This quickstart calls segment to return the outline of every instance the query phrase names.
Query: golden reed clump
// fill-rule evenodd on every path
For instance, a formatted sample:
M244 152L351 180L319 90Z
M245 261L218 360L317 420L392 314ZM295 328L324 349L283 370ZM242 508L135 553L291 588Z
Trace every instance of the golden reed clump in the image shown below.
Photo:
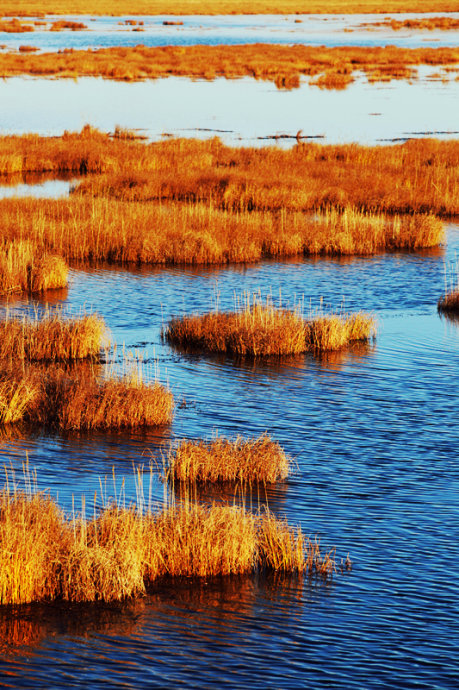
M0 323L0 360L8 359L28 361L44 361L51 362L83 359L89 357L98 358L102 348L108 344L107 333L104 321L98 316L94 314L73 318L65 317L62 312L47 313L43 318L35 317L22 318L8 317Z
M167 475L174 480L201 483L234 482L254 484L260 482L270 483L285 479L289 473L291 461L279 444L265 434L258 438L246 439L239 437L234 440L218 437L211 441L197 441L183 440L169 452L166 459Z
M59 254L67 261L101 261L113 263L156 264L209 264L258 261L265 258L276 258L300 255L367 255L386 251L411 250L439 245L444 239L443 222L433 215L423 214L400 216L361 212L348 207L341 211L327 210L313 215L297 211L243 211L221 210L207 203L180 202L154 203L120 201L111 199L92 199L86 197L61 200L42 200L28 199L0 201L0 237L7 237L9 243L24 242ZM79 233L73 232L76 223Z
M172 392L158 382L144 382L135 371L120 377L113 374L99 375L89 369L67 369L63 367L48 366L44 367L29 367L22 371L8 369L0 373L0 423L4 424L24 421L36 426L49 427L64 431L83 431L134 428L170 424L173 415L174 403Z
M298 88L303 78L324 88L343 88L353 80L356 73L364 72L370 81L389 81L393 79L416 78L418 65L450 66L453 71L457 69L459 51L458 47L422 48L350 46L327 47L323 46L264 44L246 44L242 45L206 45L147 47L140 45L133 47L115 47L86 50L66 49L62 51L24 55L10 52L0 54L0 75L4 77L27 74L61 77L91 76L117 80L130 81L176 76L213 80L218 77L235 78L248 77L272 81L280 88Z
M61 255L44 251L35 241L27 239L17 239L11 240L5 239L0 245L0 295L25 292L31 294L43 292L49 289L61 288L67 286L68 268Z
M361 312L348 315L319 315L305 320L298 309L294 311L275 307L269 297L265 303L255 294L252 300L249 295L245 295L243 308L234 312L218 312L174 318L170 320L163 332L164 339L176 346L214 353L226 353L234 356L265 357L276 357L301 354L310 351L322 351L339 349L355 341L365 341L375 336L376 324L372 316Z
M334 551L322 555L317 543L305 538L300 530L291 527L268 512L255 515L243 508L214 505L207 507L189 502L167 505L157 513L122 507L113 502L92 519L85 519L84 515L67 517L47 494L18 492L14 487L6 486L0 495L0 604L18 604L59 599L67 601L115 601L142 594L161 577L189 577L204 578L274 571L315 574L328 578L335 570Z

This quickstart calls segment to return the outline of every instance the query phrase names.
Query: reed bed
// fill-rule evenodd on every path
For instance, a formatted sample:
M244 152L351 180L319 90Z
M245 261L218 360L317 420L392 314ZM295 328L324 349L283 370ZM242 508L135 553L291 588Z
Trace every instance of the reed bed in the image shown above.
M35 426L47 427L64 431L83 431L134 428L166 425L172 420L174 404L172 393L158 382L145 383L136 371L120 376L112 374L100 377L89 371L68 370L62 367L28 367L21 371L7 369L0 373L0 422L4 424L23 421Z
M65 261L99 261L124 264L222 264L301 255L368 255L388 251L410 251L438 245L444 241L443 222L431 214L418 214L401 216L359 211L349 207L341 211L330 209L314 214L296 211L237 211L220 209L206 202L132 202L101 198L93 199L86 197L60 200L10 199L0 201L0 238L9 243L24 242L62 256Z
M61 288L67 286L68 268L63 258L57 254L44 251L34 240L14 238L14 240L0 239L0 295L25 292L31 294L43 292L47 290Z
M316 352L340 349L352 342L369 340L375 336L376 330L375 319L370 315L363 313L318 315L305 320L299 309L291 310L275 307L268 297L264 303L259 296L244 295L244 306L236 312L218 312L173 318L163 330L163 338L177 347L215 353L225 353L232 356L251 357L278 357L301 354L309 351Z
M386 19L380 22L372 22L362 23L360 27L367 27L371 28L376 27L390 28L395 31L407 29L424 30L455 30L459 28L459 20L455 18L441 16L439 17L422 17L418 18L401 20L393 19Z
M104 322L99 316L92 314L74 318L67 317L60 311L46 314L42 319L37 316L26 318L8 317L0 322L0 360L10 359L29 362L40 361L54 362L61 361L78 360L91 357L98 358L102 348L108 345L107 331Z
M292 463L279 444L265 434L257 438L246 439L239 437L233 440L218 437L210 441L199 441L181 440L176 447L171 449L166 459L167 475L175 481L197 483L206 483L235 482L243 484L270 483L285 479L288 475Z
M125 507L112 502L90 520L83 514L66 516L53 499L42 493L19 491L16 487L7 485L0 494L0 604L14 605L38 601L116 601L143 594L152 584L165 577L206 578L262 572L306 573L329 577L335 570L334 551L322 554L318 543L305 538L300 530L266 512L255 515L243 508L214 505L207 507L189 502L167 505L159 511L141 511L136 507Z
M418 65L447 66L455 70L459 61L459 49L455 47L424 48L341 46L337 47L266 44L248 44L244 45L209 45L146 47L141 45L133 47L116 47L87 50L66 49L58 52L23 55L19 53L0 53L0 77L7 77L28 74L36 76L51 76L61 78L88 76L125 81L136 81L174 76L212 80L221 77L232 79L246 77L271 81L281 88L297 88L303 79L313 84L321 77L327 77L320 85L324 88L335 88L335 79L339 80L339 88L343 88L354 80L356 74L364 73L371 82L399 79L416 78Z
M129 0L62 0L21 0L20 10L17 2L6 0L2 4L3 15L25 16L40 16L46 13L55 14L112 15L117 16L132 15L134 11L138 15L185 15L256 14L332 14L418 12L454 12L459 10L458 0L393 0L389 0L381 8L381 3L376 0L327 0L319 2L318 0L282 0L276 3L265 0L254 0L249 5L241 0L180 0L172 5L166 0L137 0L134 8Z
M174 139L148 144L127 137L108 135L86 126L81 132L52 138L33 135L0 137L0 174L8 175L27 171L60 173L93 174L80 184L76 193L131 201L158 200L204 202L215 207L236 210L285 210L308 211L333 207L340 209L352 207L359 211L395 213L433 213L446 217L459 214L459 140L418 139L391 146L329 145L301 143L291 149L228 147L219 140Z
M381 3L376 0L327 0L320 2L316 0L282 0L276 3L265 0L254 0L249 5L241 0L180 0L172 5L166 0L137 0L135 7L135 15L183 15L260 14L330 14L418 12L454 12L459 10L458 0L393 0L389 0L381 8ZM2 4L3 15L26 16L42 16L47 13L56 14L111 15L116 16L133 15L134 9L130 0L72 0L21 0L20 10L17 2L6 0Z

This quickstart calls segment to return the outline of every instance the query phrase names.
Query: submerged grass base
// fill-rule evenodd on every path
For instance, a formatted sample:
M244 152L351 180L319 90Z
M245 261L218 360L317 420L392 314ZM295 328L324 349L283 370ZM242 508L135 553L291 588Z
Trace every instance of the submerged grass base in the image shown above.
M375 335L376 329L375 319L370 315L361 312L348 315L322 315L305 320L298 310L293 311L275 307L269 299L263 304L260 298L255 296L252 303L249 296L245 296L246 305L242 310L234 312L219 312L181 317L172 319L163 332L163 337L176 346L216 353L226 353L231 355L256 357L285 356L317 351L337 350L352 342L369 340Z
M0 495L0 604L18 604L59 599L70 601L116 601L144 593L152 583L163 577L192 577L205 578L262 571L300 572L330 576L335 569L334 552L322 554L317 543L305 538L301 532L267 512L255 516L243 508L214 506L208 508L188 502L167 506L157 513L110 505L90 521L82 517L67 517L50 497L42 494L27 495L7 488Z

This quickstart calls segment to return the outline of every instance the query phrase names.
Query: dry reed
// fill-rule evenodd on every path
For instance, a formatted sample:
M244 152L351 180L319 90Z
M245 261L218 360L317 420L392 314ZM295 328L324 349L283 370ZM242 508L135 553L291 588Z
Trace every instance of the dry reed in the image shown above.
M444 294L438 301L437 305L439 313L442 313L453 316L459 314L459 264L451 267L449 275L445 267L445 289Z
M413 140L392 146L328 145L302 143L288 150L277 148L234 148L226 146L219 140L174 139L148 144L129 138L104 134L87 126L81 132L52 138L33 135L0 137L0 174L11 175L28 171L62 173L95 174L80 185L77 191L90 197L101 196L131 201L154 200L171 200L208 203L215 207L241 211L250 210L314 210L332 207L340 209L354 208L360 211L398 213L433 213L444 216L459 214L459 141L427 139Z
M167 475L175 480L200 483L235 482L253 484L260 482L270 483L285 479L289 473L291 461L277 442L272 441L268 435L262 435L261 437L252 439L237 438L234 440L218 437L211 441L195 441L183 440L169 452L166 459Z
M420 17L422 18L417 18L401 20L393 19L386 19L380 22L371 22L363 23L359 26L371 28L376 27L390 28L394 30L412 29L419 30L455 30L459 28L459 20L451 17Z
M245 357L278 357L301 354L310 351L322 351L339 349L354 341L366 341L375 336L376 324L373 317L364 313L319 315L305 320L298 309L292 310L275 307L269 297L264 304L260 296L245 294L243 307L234 312L218 312L174 318L170 320L163 332L163 337L172 344L182 348Z
M47 252L60 254L68 261L101 261L126 264L211 264L235 262L253 262L265 258L275 258L299 255L369 255L385 251L412 250L439 245L444 239L444 223L433 215L419 214L392 217L379 213L360 212L348 207L339 212L331 209L313 215L297 211L235 211L215 208L211 204L186 202L151 203L118 201L110 199L91 199L87 197L65 200L39 200L29 199L0 201L0 239L16 248L25 243L29 246L44 247ZM9 278L7 284L11 290L13 280Z
M136 369L120 377L110 372L102 377L89 370L67 369L60 367L27 367L22 371L8 369L0 373L0 422L5 424L23 421L36 426L55 428L62 431L83 431L116 429L166 425L172 420L174 404L172 393L158 382L144 382Z
M459 8L458 0L393 0L388 0L383 6L376 0L282 0L278 2L263 0L254 0L249 4L241 0L180 0L172 5L166 0L136 0L135 9L129 0L56 0L21 0L20 6L11 0L3 0L2 5L3 15L26 16L41 16L46 13L53 14L113 15L118 16L137 14L138 15L185 15L256 14L348 14L412 12L458 12Z
M46 361L51 362L84 359L89 357L98 358L102 348L108 344L106 327L102 319L94 314L74 318L66 317L60 310L46 315L42 318L34 317L25 318L8 317L0 322L0 360L9 359L24 361Z
M32 293L39 293L51 289L61 288L67 285L68 268L64 260L61 256L44 251L37 243L29 240L16 238L12 241L3 237L0 246L0 295L23 292Z
M86 519L84 515L67 517L47 494L19 491L16 487L7 485L0 494L0 604L18 604L59 599L70 601L115 601L142 594L161 577L191 577L202 578L276 571L315 574L327 577L335 571L334 552L321 554L317 543L305 538L299 529L291 527L268 512L255 515L242 508L215 505L206 507L188 502L166 505L160 512L142 511L135 507L125 508L113 502L92 519Z
M418 65L447 66L455 70L459 61L458 47L423 48L341 46L337 47L266 44L247 44L243 45L206 45L151 47L116 47L87 50L66 49L58 52L23 55L13 52L0 54L0 77L6 77L26 74L67 78L89 76L126 81L134 81L174 76L212 80L219 77L232 78L249 77L271 81L283 88L297 88L304 78L324 88L343 88L353 81L356 74L363 72L371 82L398 79L416 78Z

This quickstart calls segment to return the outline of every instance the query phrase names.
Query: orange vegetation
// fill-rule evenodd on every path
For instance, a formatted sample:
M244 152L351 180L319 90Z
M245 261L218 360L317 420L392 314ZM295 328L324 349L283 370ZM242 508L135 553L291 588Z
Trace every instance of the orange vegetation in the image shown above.
M44 318L10 318L0 321L0 360L6 359L30 361L63 361L89 358L98 358L102 349L107 343L106 329L103 320L95 314L74 318L64 318L60 312L46 314Z
M226 146L217 138L203 141L195 139L175 139L149 144L129 139L126 133L119 132L117 139L86 126L81 133L48 138L34 135L0 137L0 174L40 171L108 174L107 178L99 177L88 179L78 190L83 193L132 200L172 200L203 201L217 207L240 211L251 210L315 210L332 206L340 208L354 207L362 211L400 213L431 212L444 216L459 214L459 140L420 139L393 146L325 145L302 143L288 150L277 148L234 148Z
M20 6L11 0L2 0L2 12L6 15L38 15L46 13L55 14L124 15L196 15L205 14L209 15L228 14L317 14L385 13L404 12L452 12L459 11L459 0L387 0L382 7L380 0L282 0L275 2L267 0L253 0L249 4L241 0L179 0L172 4L167 0L136 0L135 5L129 0L64 0L21 0Z
M105 376L99 376L87 369L67 369L54 366L40 367L34 366L21 371L7 369L0 374L0 422L4 424L25 421L34 425L56 428L64 431L106 429L167 425L172 419L174 403L172 393L157 382L145 383L136 371L119 377L109 373Z
M238 438L233 441L219 437L211 441L181 441L167 456L167 472L174 480L194 482L238 482L242 483L273 482L284 479L288 476L291 461L277 442L272 441L268 436L264 435L255 439Z
M394 30L410 29L431 30L455 30L459 28L459 19L448 17L428 17L426 18L407 19L403 20L389 19L379 22L373 22L363 23L359 26L366 27L389 27Z
M370 81L387 81L394 79L416 78L418 65L447 66L457 67L459 60L459 47L430 48L374 47L347 46L343 47L322 47L297 45L253 44L249 45L209 45L150 47L116 47L93 50L79 50L67 49L57 53L22 54L8 52L0 54L0 77L26 74L58 77L99 76L111 79L130 81L172 76L209 79L250 77L272 81L282 88L292 88L300 85L300 78L304 77L324 88L342 88L352 81L356 72L364 72Z
M0 242L0 295L15 293L26 292L31 294L43 292L49 289L61 288L67 285L68 267L61 256L47 252L35 242L25 239L15 238L11 241L4 236Z
M269 297L264 304L259 296L244 295L242 308L234 312L218 312L173 318L164 329L163 336L169 342L180 347L215 353L226 353L230 355L256 357L284 356L300 354L309 351L337 350L355 341L366 341L375 336L376 324L373 317L365 313L318 315L305 320L298 309L294 311L275 307Z
M455 266L453 266L449 276L445 273L445 291L443 296L438 300L438 311L447 315L456 316L459 312L459 264Z
M5 21L0 20L0 32L9 33L15 33L34 32L34 27L29 23L22 23L15 18L11 20Z
M18 604L59 599L70 601L115 601L142 594L160 577L189 577L206 578L227 575L274 571L316 574L327 577L335 570L334 552L321 554L318 543L305 538L299 529L293 528L270 513L253 514L242 508L214 505L208 508L188 502L168 505L158 512L142 511L135 507L125 508L112 502L90 520L81 515L66 516L53 499L42 493L25 494L8 485L0 495L0 604Z
M438 245L444 238L443 224L436 216L417 214L405 217L359 212L349 208L342 211L324 211L312 216L300 212L254 211L235 212L211 207L203 203L194 204L173 202L152 204L105 199L74 198L62 200L17 199L0 201L0 236L14 247L25 243L61 254L69 261L104 261L114 263L157 264L208 264L258 261L264 258L275 258L299 255L338 255L371 254L383 251L410 250Z

